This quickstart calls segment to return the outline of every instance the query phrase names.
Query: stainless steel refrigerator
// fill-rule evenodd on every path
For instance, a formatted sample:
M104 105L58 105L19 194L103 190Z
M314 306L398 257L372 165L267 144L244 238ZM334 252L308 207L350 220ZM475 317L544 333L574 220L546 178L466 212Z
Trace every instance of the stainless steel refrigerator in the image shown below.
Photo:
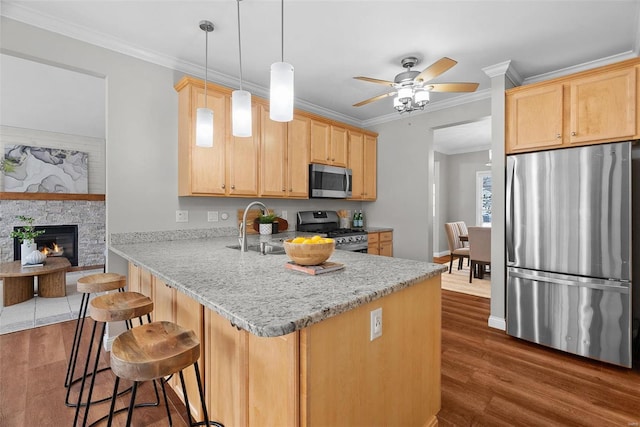
M507 158L506 220L507 248L507 334L575 354L627 367L632 366L631 316L631 244L631 142L624 142L512 155Z

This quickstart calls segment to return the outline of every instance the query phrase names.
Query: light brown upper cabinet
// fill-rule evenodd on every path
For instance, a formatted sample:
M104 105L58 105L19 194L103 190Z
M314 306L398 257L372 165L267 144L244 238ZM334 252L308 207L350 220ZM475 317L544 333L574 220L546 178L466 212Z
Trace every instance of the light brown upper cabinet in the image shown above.
M179 100L178 142L178 182L179 196L202 195L226 195L226 158L225 154L226 148L228 115L230 99L228 94L222 91L207 90L207 107L214 111L214 139L212 148L199 147L195 146L196 110L200 107L204 107L204 86L196 80L184 79L176 86Z
M568 132L569 142L573 144L594 141L604 141L619 138L633 137L636 133L636 68L630 67L626 69L604 72L598 75L580 78L571 81L569 85L570 101L570 118Z
M296 115L291 122L286 123L271 121L269 117L269 109L265 106L261 106L261 130L260 159L261 171L259 196L267 197L308 198L308 179L310 119Z
M531 90L507 94L507 104L506 108L507 114L507 152L528 151L562 145L563 113L563 89L561 84L539 87Z
M511 89L506 92L506 154L512 153L610 142L638 138L639 109L637 104L640 99L637 84L640 60L634 59L548 81Z
M349 162L348 167L352 169L352 195L351 199L362 200L375 200L377 195L376 192L376 162L377 138L373 136L360 132L349 130L348 134L349 138Z
M209 83L207 87L207 107L214 111L214 139L212 148L197 147L195 143L196 109L204 106L204 82L191 77L184 77L175 86L179 101L178 150L178 180L179 196L256 197L308 199L308 173L309 163L318 163L349 167L348 131L358 131L365 135L365 142L372 140L363 149L364 173L368 178L360 182L370 186L362 191L368 195L358 199L375 200L375 177L375 135L307 112L296 110L292 121L287 123L274 122L269 119L268 100L252 96L253 131L252 137L244 138L233 137L231 119L231 89Z
M317 163L345 167L347 167L348 155L347 130L342 127L312 119L311 122L311 155L310 159L311 163Z
M226 152L227 160L227 191L229 196L235 196L246 197L258 195L258 172L260 131L259 124L259 109L255 102L252 106L252 116L253 120L252 133L252 137L235 137L231 135L231 126L228 127L228 143Z

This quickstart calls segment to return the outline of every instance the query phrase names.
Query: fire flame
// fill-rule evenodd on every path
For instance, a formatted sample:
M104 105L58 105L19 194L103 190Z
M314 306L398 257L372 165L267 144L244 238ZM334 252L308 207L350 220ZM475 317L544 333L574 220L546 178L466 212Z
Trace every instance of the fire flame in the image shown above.
M55 243L53 243L53 248L50 248L45 246L41 251L43 254L48 256L59 255L63 252L63 247L59 246Z

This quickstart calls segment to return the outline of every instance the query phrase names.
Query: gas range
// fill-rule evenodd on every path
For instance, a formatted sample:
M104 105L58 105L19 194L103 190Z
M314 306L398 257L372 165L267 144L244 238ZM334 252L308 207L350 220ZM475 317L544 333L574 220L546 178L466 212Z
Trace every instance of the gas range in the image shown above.
M301 211L297 213L296 231L314 233L326 237L334 238L336 245L336 249L358 252L367 252L368 246L368 236L365 230L359 229L343 229L339 228L339 218L336 211Z

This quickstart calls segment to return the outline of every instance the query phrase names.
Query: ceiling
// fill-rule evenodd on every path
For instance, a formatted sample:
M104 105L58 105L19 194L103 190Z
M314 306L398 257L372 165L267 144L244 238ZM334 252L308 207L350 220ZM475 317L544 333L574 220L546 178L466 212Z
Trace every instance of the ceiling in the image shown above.
M361 75L390 81L401 70L400 59L411 54L421 60L416 69L422 70L445 55L459 62L456 66L436 78L434 82L479 82L478 92L473 94L433 93L427 110L489 96L490 80L482 69L511 60L511 77L517 85L575 71L577 66L590 67L637 56L640 49L640 0L536 1L464 1L286 0L284 4L284 60L295 67L296 107L364 127L401 117L393 110L391 97L360 107L352 107L354 103L387 92L387 87L353 79ZM185 1L157 0L20 1L2 0L1 15L204 78L205 33L198 26L199 20L208 19L214 23L215 31L209 35L209 79L226 86L238 88L238 35L235 0ZM276 0L243 0L240 4L244 88L259 96L267 96L271 63L281 60L280 2ZM474 124L463 124L464 130L490 122L485 120ZM460 140L461 132L454 132Z

